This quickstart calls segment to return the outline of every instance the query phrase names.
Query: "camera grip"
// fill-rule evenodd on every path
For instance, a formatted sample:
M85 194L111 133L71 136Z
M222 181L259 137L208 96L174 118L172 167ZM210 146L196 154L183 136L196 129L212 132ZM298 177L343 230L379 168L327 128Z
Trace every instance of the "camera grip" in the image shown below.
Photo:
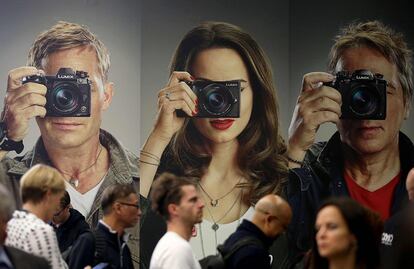
M26 76L22 78L22 84L25 84L31 82L40 84L44 85L46 84L46 80L44 76L38 75L29 75L31 76Z

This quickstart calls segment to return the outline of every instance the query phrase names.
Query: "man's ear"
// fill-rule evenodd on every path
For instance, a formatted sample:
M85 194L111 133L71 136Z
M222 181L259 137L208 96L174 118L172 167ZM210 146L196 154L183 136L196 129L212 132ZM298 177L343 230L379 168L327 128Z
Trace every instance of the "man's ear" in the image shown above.
M112 210L117 213L120 213L121 209L121 204L117 202L115 202L112 206Z
M168 205L167 208L168 211L170 216L178 215L177 214L177 209L178 209L176 204L171 203L171 204Z
M106 82L104 86L103 99L103 103L102 110L104 110L105 111L110 105L112 101L113 93L114 95L114 83L112 82Z
M411 103L409 102L408 102L405 107L405 111L404 120L408 119L410 112L411 107Z

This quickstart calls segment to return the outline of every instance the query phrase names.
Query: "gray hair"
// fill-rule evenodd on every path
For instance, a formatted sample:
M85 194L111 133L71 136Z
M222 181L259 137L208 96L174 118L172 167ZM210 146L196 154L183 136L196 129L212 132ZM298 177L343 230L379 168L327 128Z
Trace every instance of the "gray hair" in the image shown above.
M108 72L110 65L110 59L108 50L105 46L86 26L74 23L59 21L59 22L46 31L37 36L37 37L30 49L28 57L28 65L38 68L43 68L42 61L47 59L48 56L53 53L60 50L69 49L81 46L89 46L93 47L97 55L98 65L102 78L105 82L108 78Z
M335 67L345 50L351 48L364 46L375 49L379 52L390 62L396 65L398 72L399 81L402 87L404 101L404 105L410 105L413 94L414 83L413 81L412 58L413 52L408 46L404 38L403 34L395 31L389 27L378 21L369 21L365 22L354 22L343 28L340 34L336 36L334 45L332 46L329 57L328 69L331 72L335 71Z

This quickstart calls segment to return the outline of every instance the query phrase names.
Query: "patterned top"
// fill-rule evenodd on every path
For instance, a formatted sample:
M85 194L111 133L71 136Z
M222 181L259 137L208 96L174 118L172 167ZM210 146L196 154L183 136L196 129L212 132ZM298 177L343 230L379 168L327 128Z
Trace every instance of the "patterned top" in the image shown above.
M31 213L17 210L13 214L13 218L8 222L7 229L7 237L5 245L14 247L35 255L40 256L46 259L53 269L64 269L68 268L60 253L56 236L52 227Z

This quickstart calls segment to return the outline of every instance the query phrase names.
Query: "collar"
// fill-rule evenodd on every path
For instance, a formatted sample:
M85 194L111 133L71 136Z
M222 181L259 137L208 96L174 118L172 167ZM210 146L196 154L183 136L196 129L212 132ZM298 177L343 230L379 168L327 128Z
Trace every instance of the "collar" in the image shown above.
M119 141L114 138L111 134L100 128L99 138L102 145L109 151L110 157L110 168L116 177L116 181L122 184L131 183L131 176L135 178L139 178L138 165L138 158L131 152L123 148ZM16 162L8 171L8 173L22 175L31 167L36 164L40 163L53 166L45 149L42 138L40 136L34 147L24 155L20 162Z
M118 231L113 230L111 226L103 221L103 219L101 219L100 221L99 219L99 224L101 224L101 228L103 226L107 232L108 232L113 235L119 236L117 232ZM130 234L124 231L123 236L122 234L121 238L123 241L123 242L127 243L130 237Z
M242 223L240 225L237 229L238 230L243 231L243 230L247 232L247 233L254 234L259 240L263 242L266 248L269 248L272 244L275 239L276 238L270 238L265 235L262 230L253 223L250 221L246 219L243 219Z

